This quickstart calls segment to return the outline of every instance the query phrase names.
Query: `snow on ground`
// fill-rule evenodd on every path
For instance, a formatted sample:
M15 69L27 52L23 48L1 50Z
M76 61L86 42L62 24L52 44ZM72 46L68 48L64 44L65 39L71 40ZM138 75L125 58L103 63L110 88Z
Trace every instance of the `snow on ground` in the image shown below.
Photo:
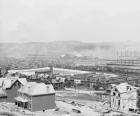
M80 110L85 112L83 112L83 115L88 114L90 116L92 114L96 115L94 116L98 115L97 116L101 114L103 115L104 113L104 116L118 116L116 115L121 113L111 111L110 113L106 113L111 110L110 109L110 108L109 104L108 104L104 102L98 101L96 100L96 96L93 95L95 94L90 94L89 95L90 91L86 91L80 90L83 92L79 92L77 95L77 91L76 93L73 89L70 89L66 90L56 91L56 95L59 101L60 100L64 101L68 103L69 103L73 101L74 102L77 104L79 104L83 107L80 107ZM96 92L98 91L93 91L93 93Z
M84 105L77 105L63 101L56 101L56 107L55 109L47 110L44 112L43 111L31 112L27 110L20 108L16 106L12 103L0 103L0 116L9 116L7 115L2 115L3 113L12 114L14 115L8 115L11 116L118 116L116 115L121 113L113 112L102 115L104 113L100 113L96 111L97 110L93 108L94 104L97 108L98 107L101 105L95 102L95 104L91 103L92 107L91 107ZM77 113L72 110L74 109L78 110L82 113Z
M57 106L59 106L61 108L65 108L66 111L67 109L67 111L72 113L72 109L76 109L82 112L81 113L81 114L78 115L82 116L80 115L85 116L94 116L92 115L96 116L100 116L100 113L96 112L92 109L91 109L88 107L84 106L80 106L80 107L69 104L64 102L59 101L57 102Z
M0 106L0 111L1 115L2 113L15 114L12 116L25 116L29 115L38 116L47 116L45 115L52 116L99 116L101 115L97 112L96 112L93 110L85 106L80 107L76 106L74 106L71 104L65 103L67 102L57 101L56 103L58 110L53 109L51 110L46 110L44 113L43 111L33 112L33 113L27 110L26 110L20 108L19 108L13 104L9 103L1 103ZM76 109L81 111L81 113L72 112L74 111L71 109ZM23 111L24 110L25 114L24 115Z
M120 114L115 112L107 113L103 115L103 113L107 112L108 106L106 106L102 103L104 102L99 102L91 99L89 100L85 94L86 93L82 94L82 93L77 96L84 95L84 100L82 96L82 99L73 99L76 97L72 97L78 94L73 92L68 91L70 92L63 91L59 92L57 90L56 95L56 99L59 95L59 99L57 99L56 100L56 108L54 109L44 111L46 112L41 111L35 112L31 112L27 110L20 108L15 105L11 103L0 103L0 114L1 112L0 116L2 116L1 114L4 113L14 114L13 116L46 116L116 116L116 114ZM76 111L80 111L82 113L77 113ZM68 98L66 96L73 96ZM95 97L91 95L90 96L91 97ZM87 94L88 96L90 95L89 94ZM25 111L25 115L24 113ZM76 110L73 110L74 109Z
M66 93L71 92L76 93L87 94L92 95L96 93L105 93L104 89L103 91L89 90L78 89L77 87L77 89L73 88L65 88L65 91ZM65 92L63 91L58 91L61 92Z
M66 88L64 89L68 91L80 93L89 94L93 93L93 91L84 90L80 90L72 88Z

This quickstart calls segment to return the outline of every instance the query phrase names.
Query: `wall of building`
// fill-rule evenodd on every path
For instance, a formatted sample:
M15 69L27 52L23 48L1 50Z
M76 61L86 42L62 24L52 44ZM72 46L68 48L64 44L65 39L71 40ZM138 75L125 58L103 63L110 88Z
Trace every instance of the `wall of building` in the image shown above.
M111 94L111 108L115 110L119 110L120 106L120 100L119 93L115 91L112 91Z
M2 102L6 102L7 101L7 97L5 96L1 97L0 98L0 104Z
M137 106L137 92L135 91L136 92L125 93L121 95L121 99L120 110L125 111L129 111L131 109L136 110L137 108L136 104Z
M32 99L32 111L37 111L51 109L55 108L56 104L55 103L55 94L46 94L48 95L37 96L33 96Z
M52 84L54 88L54 89L59 90L60 89L64 89L64 83L60 82L61 83L57 82L59 83L52 83Z
M137 107L139 113L140 111L140 91L137 91L137 105L136 103Z
M21 82L20 84L17 80L12 87L7 89L6 90L7 98L7 102L15 102L14 98L17 97L17 90L20 88L21 84Z
M137 109L137 101L138 103L137 94L137 90L127 90L127 92L120 93L114 90L112 90L111 93L111 107L113 110L117 110L125 112L127 112L131 110L133 110L135 112ZM131 89L133 89L132 87Z

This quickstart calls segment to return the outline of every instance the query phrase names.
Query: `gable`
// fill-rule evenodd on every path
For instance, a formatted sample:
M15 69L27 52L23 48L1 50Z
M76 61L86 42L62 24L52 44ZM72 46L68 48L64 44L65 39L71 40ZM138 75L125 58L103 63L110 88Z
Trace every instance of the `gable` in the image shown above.
M5 89L11 89L16 86L20 88L20 86L23 84L18 80L17 80L8 88Z
M111 92L112 96L115 92L115 94L119 94L119 92L117 88L113 88Z

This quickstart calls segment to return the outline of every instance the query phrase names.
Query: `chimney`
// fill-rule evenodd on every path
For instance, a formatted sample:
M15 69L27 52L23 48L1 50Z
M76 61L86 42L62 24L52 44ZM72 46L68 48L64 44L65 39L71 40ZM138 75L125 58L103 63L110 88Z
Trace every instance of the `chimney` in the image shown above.
M50 76L52 79L53 75L53 66L51 64L50 69Z

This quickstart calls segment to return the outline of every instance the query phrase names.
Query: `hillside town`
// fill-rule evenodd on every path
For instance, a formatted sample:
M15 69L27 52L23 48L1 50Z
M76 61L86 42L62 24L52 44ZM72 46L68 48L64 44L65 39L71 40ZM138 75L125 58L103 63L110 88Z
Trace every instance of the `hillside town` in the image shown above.
M53 116L58 115L67 115L72 116L76 115L83 116L89 116L93 115L98 116L126 116L130 115L135 116L139 115L140 111L140 84L139 69L140 71L139 64L139 60L135 60L131 59L132 60L119 59L121 60L109 60L103 65L100 64L91 66L95 68L93 68L88 70L84 70L85 66L81 64L82 70L73 67L69 68L61 68L53 66L53 64L46 67L30 68L18 69L14 69L3 67L0 68L1 75L0 82L0 115L5 115L22 116L27 115L40 116L44 116L48 114Z
M140 116L140 31L140 0L0 0L0 116Z

